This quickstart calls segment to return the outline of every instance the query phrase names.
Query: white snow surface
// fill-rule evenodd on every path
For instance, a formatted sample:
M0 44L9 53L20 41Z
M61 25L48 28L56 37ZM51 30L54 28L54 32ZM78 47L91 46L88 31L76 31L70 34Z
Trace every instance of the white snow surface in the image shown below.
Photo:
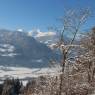
M8 44L0 44L0 52L13 52L15 49L16 48L12 45Z
M0 80L2 80L2 81L6 79L7 78L16 78L14 79L18 78L22 80L24 85L27 83L28 79L29 77L29 79L36 78L43 75L47 75L54 76L60 73L60 67L56 66L57 67L48 68L50 67L44 68L32 68L18 67L10 67L0 66Z
M0 56L3 56L14 57L14 56L19 54L15 53L14 54L15 48L13 45L7 44L0 44Z

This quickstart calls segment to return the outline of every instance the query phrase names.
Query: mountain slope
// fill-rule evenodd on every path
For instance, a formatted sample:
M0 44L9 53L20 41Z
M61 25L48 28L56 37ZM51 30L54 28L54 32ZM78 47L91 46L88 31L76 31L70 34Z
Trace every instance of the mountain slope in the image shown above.
M4 30L0 30L0 65L6 65L17 66L32 67L44 67L48 66L48 63L50 59L54 59L58 57L58 55L56 54L49 48L44 44L37 41L32 37L27 36L27 33L25 32L12 31Z

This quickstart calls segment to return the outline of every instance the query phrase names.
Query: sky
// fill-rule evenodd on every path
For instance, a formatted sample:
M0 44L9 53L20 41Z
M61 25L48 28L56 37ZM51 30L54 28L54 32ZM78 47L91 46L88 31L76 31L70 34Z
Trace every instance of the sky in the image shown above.
M59 22L57 21L57 17L58 18L64 15L64 10L66 9L68 9L66 10L71 9L88 8L89 7L93 13L94 13L95 5L95 0L0 0L0 29L12 29L10 30L21 29L19 28L26 30L26 31L31 30L36 28L41 30L42 31L47 31L48 27L57 25ZM89 28L94 26L95 24L95 20L93 19L95 19L94 15L93 16L88 22L89 23L87 23L85 28Z

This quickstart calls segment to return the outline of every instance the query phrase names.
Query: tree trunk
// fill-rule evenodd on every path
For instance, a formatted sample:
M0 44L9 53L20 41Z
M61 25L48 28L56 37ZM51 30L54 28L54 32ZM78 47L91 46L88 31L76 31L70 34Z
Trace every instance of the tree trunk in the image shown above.
M62 95L62 91L63 81L64 71L66 60L67 56L67 52L64 52L63 50L63 56L62 61L63 59L62 64L62 74L60 74L60 80L59 91L58 95Z

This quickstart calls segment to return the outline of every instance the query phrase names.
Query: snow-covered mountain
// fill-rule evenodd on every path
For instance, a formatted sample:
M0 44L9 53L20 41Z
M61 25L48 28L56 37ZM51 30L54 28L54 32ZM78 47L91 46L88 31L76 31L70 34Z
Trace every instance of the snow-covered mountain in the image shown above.
M47 32L42 32L38 29L34 29L34 30L28 32L28 36L34 37L35 39L41 43L43 43L50 47L51 49L52 47L52 45L56 43L58 40L59 39L57 34L58 33L49 31Z
M57 58L58 60L58 55L54 52L48 47L45 44L41 43L28 35L27 36L27 32L15 31L4 30L0 30L0 65L6 65L17 66L32 67L39 67L37 68L43 67L47 67L49 62L49 60Z
M49 31L47 32L42 32L38 29L35 29L26 33L28 33L28 36L33 37L38 41L41 43L42 43L46 44L49 48L53 49L53 46L59 41L60 37L60 33L56 32ZM69 35L69 33L66 34L66 32L64 36L64 41L66 44L70 42L73 36L74 35ZM80 34L77 35L78 37L76 37L76 40L75 42L78 43L76 41L79 40L79 36L78 35Z

